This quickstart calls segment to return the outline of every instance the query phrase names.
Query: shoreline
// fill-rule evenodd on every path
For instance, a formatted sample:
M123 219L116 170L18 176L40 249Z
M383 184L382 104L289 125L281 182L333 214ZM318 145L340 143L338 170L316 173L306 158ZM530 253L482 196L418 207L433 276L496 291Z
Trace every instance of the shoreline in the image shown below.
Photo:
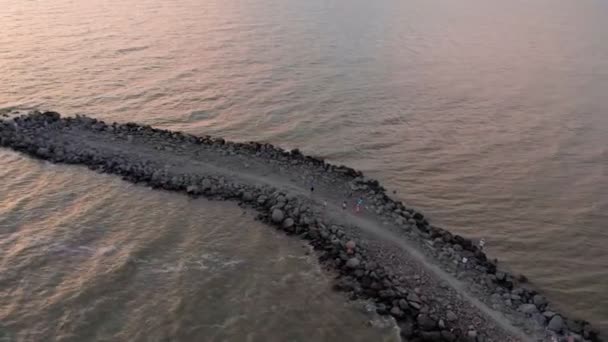
M602 341L588 322L556 313L542 295L526 283L525 277L514 276L498 268L473 241L433 225L418 211L390 198L380 183L349 167L331 165L321 159L303 155L299 150L286 151L270 144L229 142L222 138L200 137L131 123L111 125L89 117L63 117L53 112L34 112L11 119L0 119L0 145L37 158L57 163L84 165L95 171L119 175L129 182L146 184L151 187L219 200L232 200L257 210L260 220L307 241L314 247L320 263L336 275L335 288L344 292L352 299L364 299L375 303L377 313L394 317L401 328L403 339L414 341L528 341L545 340L547 333L555 335L560 341L571 335L577 341ZM364 213L354 214L339 207L347 192L366 199ZM307 182L311 177L315 183L315 192L309 194Z

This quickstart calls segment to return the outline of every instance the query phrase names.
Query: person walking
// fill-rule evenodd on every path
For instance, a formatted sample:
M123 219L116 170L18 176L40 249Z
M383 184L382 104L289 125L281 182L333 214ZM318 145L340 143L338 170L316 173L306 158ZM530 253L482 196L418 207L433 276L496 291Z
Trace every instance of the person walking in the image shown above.
M361 197L359 197L356 203L355 209L356 213L359 213L363 204L363 198Z

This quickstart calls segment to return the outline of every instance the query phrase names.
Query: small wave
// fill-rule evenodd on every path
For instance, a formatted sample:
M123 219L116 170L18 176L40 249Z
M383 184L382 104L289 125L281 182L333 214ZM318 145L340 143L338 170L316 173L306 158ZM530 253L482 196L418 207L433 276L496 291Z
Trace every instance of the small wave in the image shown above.
M183 261L169 262L169 263L156 259L145 259L137 258L133 259L133 262L141 266L149 272L153 274L175 273L187 271L209 271L207 270L216 271L232 268L243 263L243 260L226 258L213 253L205 253L196 258Z
M145 50L149 48L149 46L137 46L139 47L134 47L124 48L116 50L116 52L120 54L124 54L134 52L141 51Z

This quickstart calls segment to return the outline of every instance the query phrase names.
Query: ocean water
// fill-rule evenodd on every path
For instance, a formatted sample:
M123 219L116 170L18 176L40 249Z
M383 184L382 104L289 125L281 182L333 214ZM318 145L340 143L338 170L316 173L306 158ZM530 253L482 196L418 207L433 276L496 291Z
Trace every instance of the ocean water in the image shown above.
M371 314L364 303L349 303L344 296L331 290L331 276L322 270L306 244L253 220L255 215L228 203L211 202L133 185L111 176L100 176L84 168L61 166L29 159L14 152L0 151L0 163L11 166L0 171L0 177L13 181L0 183L0 253L0 341L334 341L342 338L358 341L400 341L394 324Z
M396 196L427 214L434 223L471 237L486 239L489 253L514 272L526 274L560 309L608 328L608 109L608 3L600 0L569 1L563 0L474 0L463 2L440 0L306 0L172 0L90 0L0 0L0 108L45 108L71 115L83 113L111 121L134 121L196 134L221 135L234 140L261 140L300 150L360 169L397 191ZM48 197L44 180L67 170L37 171L35 178L24 177L29 167L38 170L39 165L5 156L2 165L0 249L2 266L20 265L17 272L28 272L27 265L61 273L64 266L36 256L36 248L6 252L13 239L38 239L34 228L41 219L56 222L43 231L48 243L64 235L62 227L96 221L95 209L118 215L129 200L115 187L116 198L100 203L85 191L87 184L65 182L59 198ZM91 271L100 250L75 252L75 267L86 270L84 280L74 274L56 275L60 279L38 280L39 298L4 301L3 318L18 304L60 301L61 295L43 291L45 286L102 278ZM163 237L177 227L167 221L126 221L121 232L154 231L141 246L158 259L155 249L164 247ZM239 253L257 253L237 241L225 241L234 246L220 256L239 260ZM173 197L155 205L182 208L187 200ZM5 277L2 292L27 291ZM126 215L146 215L146 206L133 208ZM219 232L191 229L190 234L210 234L213 241ZM177 271L174 281L182 284L190 274ZM96 189L112 188L109 182L95 181ZM188 209L191 216L182 219L197 221L198 210ZM294 270L282 265L275 270L284 275ZM180 264L201 259L184 259L171 254ZM284 247L270 255L278 256L292 249ZM36 206L27 206L23 198L35 199ZM98 231L95 242L110 238ZM137 292L136 279L130 279L133 288L124 290ZM283 301L268 296L266 305ZM128 245L129 235L116 240ZM68 326L73 317L61 318ZM83 295L94 298L95 289ZM27 318L40 323L41 316ZM79 213L79 205L90 209ZM129 324L145 324L136 319ZM218 225L231 225L218 219Z

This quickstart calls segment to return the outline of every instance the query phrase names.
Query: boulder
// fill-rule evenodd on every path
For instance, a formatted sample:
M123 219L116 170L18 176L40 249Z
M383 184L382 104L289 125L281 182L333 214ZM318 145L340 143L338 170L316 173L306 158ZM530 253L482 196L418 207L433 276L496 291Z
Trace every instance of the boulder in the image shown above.
M542 313L545 318L550 319L554 316L555 316L555 313L551 311L545 311Z
M245 191L247 192L244 192L242 196L243 200L249 202L253 200L253 196L251 192Z
M450 342L456 341L456 337L452 332L445 330L443 331L441 331L441 336L445 341Z
M278 209L274 209L272 213L272 221L275 223L280 223L284 220L285 216L282 210Z
M547 321L546 317L539 313L533 313L532 316L532 320L536 322L539 326L543 327L546 325L546 321Z
M420 303L416 302L410 302L408 303L410 307L414 308L416 310L420 310L421 308L421 307Z
M446 313L446 319L451 322L456 321L458 317L456 315L453 311L448 310Z
M191 185L187 187L186 190L188 194L199 194L200 192L199 186Z
M288 217L283 222L282 226L284 229L288 229L294 226L294 221L293 219Z
M537 294L533 297L533 301L536 306L540 309L544 308L547 304L547 301L545 297Z
M537 305L531 304L523 304L519 306L518 311L525 313L527 315L531 315L539 311L538 310L536 306Z
M403 322L399 322L400 334L405 340L408 340L413 336L414 332L414 326L412 321L411 320L407 320Z
M412 292L408 294L407 299L410 302L415 302L420 303L422 302L418 295L416 293Z
M420 333L423 341L434 342L441 342L442 340L441 333L438 331L432 331L426 332L428 331L424 331Z
M403 316L403 312L399 307L395 306L393 306L390 311L390 314L395 317L398 318L402 317Z
M355 241L352 240L348 241L345 245L345 247L349 250L354 250L356 246L356 245Z
M422 330L429 331L435 330L437 327L437 322L433 319L427 315L423 314L419 314L417 318L417 321Z
M555 315L549 322L547 329L558 333L562 331L564 327L564 322L562 317L558 315Z
M354 269L360 266L360 260L357 258L350 258L346 263L346 267L349 268Z
M583 332L583 328L582 324L578 321L572 320L573 319L568 319L566 322L566 324L569 330L578 334L580 334Z

